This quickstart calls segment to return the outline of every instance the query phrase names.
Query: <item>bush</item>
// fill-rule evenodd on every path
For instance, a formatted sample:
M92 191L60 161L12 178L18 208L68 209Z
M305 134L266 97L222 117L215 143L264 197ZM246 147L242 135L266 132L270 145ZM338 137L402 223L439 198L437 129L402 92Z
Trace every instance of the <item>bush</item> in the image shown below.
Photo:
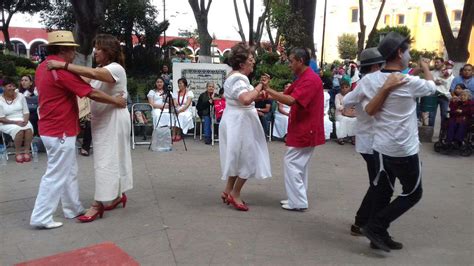
M35 74L35 69L27 68L23 67L19 66L21 67L16 67L16 75L19 77L21 77L25 75L29 75L34 76Z
M357 55L357 46L356 37L355 35L347 34L342 34L342 35L338 37L338 44L337 46L339 54L341 59L355 59Z
M282 91L284 89L284 85L289 82L292 82L293 78L293 74L291 70L288 65L272 64L274 65L262 64L258 64L257 68L255 73L256 83L261 76L261 75L265 73L269 74L272 78L270 82L270 86L274 89L278 91Z
M0 69L1 73L5 76L12 76L10 77L16 76L16 70L14 62L10 61L2 61L0 58Z
M258 56L257 61L258 61L264 64L272 65L276 63L279 59L279 57L278 53L268 52L270 53L264 53Z
M32 69L36 69L36 64L34 63L29 59L12 55L6 55L0 54L0 61L9 61L14 62L15 66L19 67L23 67Z
M156 76L149 76L144 78L138 77L129 77L127 80L127 89L132 101L136 102L139 101L139 102L146 101L146 95L149 93L147 92L153 88L154 88L154 84L156 80Z

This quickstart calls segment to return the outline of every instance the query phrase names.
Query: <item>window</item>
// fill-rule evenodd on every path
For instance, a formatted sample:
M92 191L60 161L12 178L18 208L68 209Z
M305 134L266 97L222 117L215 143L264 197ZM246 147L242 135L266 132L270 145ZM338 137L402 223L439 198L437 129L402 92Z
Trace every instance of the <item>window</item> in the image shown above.
M390 24L390 15L385 15L384 18L384 24L386 25Z
M359 13L357 8L353 8L352 10L351 8L351 21L352 23L357 22L358 22L358 15Z
M399 14L398 16L397 14L397 24L405 24L405 16L403 14Z
M432 12L427 12L425 13L424 14L424 22L427 23L431 23L432 21Z
M454 10L453 13L453 20L456 21L461 21L462 15L462 11L460 10Z

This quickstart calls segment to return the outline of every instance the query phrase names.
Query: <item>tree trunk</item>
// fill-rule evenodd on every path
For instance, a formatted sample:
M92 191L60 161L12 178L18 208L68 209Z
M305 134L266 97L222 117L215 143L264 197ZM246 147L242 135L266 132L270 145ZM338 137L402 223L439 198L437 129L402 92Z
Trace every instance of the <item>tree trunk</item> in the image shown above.
M13 46L10 39L9 30L9 25L11 21L13 15L15 11L10 11L6 20L5 22L5 15L2 7L2 32L4 36L5 45L6 45L4 52L14 51L13 50Z
M77 49L76 56L74 63L88 66L92 66L92 51L93 49L92 44L100 26L101 26L104 21L104 17L105 11L108 5L108 0L70 0L73 7L76 23L74 30L75 41L80 45Z
M198 0L189 0L189 3L193 11L194 15L198 28L200 48L199 53L199 62L204 62L208 63L212 61L211 48L212 38L208 31L208 13L212 0L208 1L207 8L205 5L205 1L201 0L199 6Z
M248 20L249 26L249 46L253 46L255 43L255 39L253 27L254 25L254 0L250 0L250 5L247 5L247 1L245 0L243 0Z
M468 50L469 40L474 21L474 1L464 1L464 4L460 30L456 39L454 36L451 27L449 19L447 13L443 0L433 0L434 5L442 36L449 58L454 61L459 63L466 62L470 55Z
M315 20L316 4L316 0L290 0L290 7L293 13L300 12L305 23L305 35L304 46L311 49L312 56L316 55L315 54L314 39L314 26Z
M362 51L364 47L365 40L366 26L364 22L364 11L363 0L359 0L359 15L360 31L358 34L358 48L357 57L359 56Z
M246 38L244 32L243 33L243 28L241 23L240 16L236 0L233 0L235 13L238 25L238 32L241 38L242 42L246 42Z
M368 41L365 47L366 48L368 48L367 45L369 41L373 38L377 30L377 26L384 8L386 1L387 0L382 0L381 5L379 10L375 21L371 31L370 32L367 39L368 39Z

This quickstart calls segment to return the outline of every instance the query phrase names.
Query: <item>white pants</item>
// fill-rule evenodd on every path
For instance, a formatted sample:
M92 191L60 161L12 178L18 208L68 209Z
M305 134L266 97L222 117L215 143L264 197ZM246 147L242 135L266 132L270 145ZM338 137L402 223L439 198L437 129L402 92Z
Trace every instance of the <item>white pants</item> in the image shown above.
M284 164L285 186L289 203L289 208L308 208L307 192L308 180L309 162L312 156L315 147L295 148L297 147L288 147L287 151L284 158Z
M40 136L46 149L48 158L48 164L47 169L41 180L38 193L32 214L30 224L34 226L41 226L53 222L53 217L60 200L65 218L73 218L82 213L84 209L79 199L79 190L77 178L78 169L77 165L75 147L76 137L64 137L64 139L54 137Z

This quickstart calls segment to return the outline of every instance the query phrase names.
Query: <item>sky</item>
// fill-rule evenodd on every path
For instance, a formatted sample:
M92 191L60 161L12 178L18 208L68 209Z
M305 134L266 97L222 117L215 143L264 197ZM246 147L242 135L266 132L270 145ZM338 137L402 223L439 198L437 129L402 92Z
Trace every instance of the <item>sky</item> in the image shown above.
M208 15L208 30L211 35L215 34L218 39L240 40L240 37L237 32L237 23L233 4L233 0L213 0ZM197 28L196 22L191 8L187 0L166 0L166 10L165 14L171 25L166 32L167 36L177 36L180 30L187 30L192 31ZM27 14L15 14L12 19L11 26L36 27L41 27L39 15L31 16ZM244 12L244 8L241 0L239 0L239 10L241 14L241 19L245 33L248 26L247 20ZM163 20L163 0L150 0L157 7L159 14L158 22ZM259 15L263 12L262 0L255 0L255 25Z

